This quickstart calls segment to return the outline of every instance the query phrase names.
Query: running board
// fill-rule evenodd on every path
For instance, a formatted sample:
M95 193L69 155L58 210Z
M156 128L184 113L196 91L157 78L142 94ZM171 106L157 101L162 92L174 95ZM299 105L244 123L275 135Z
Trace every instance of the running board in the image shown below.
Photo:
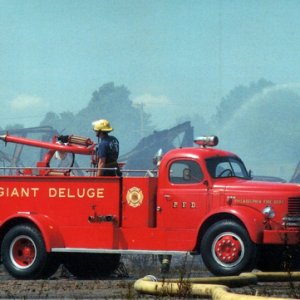
M109 249L98 249L78 248L53 248L52 247L51 252L68 253L96 253L123 254L147 254L166 255L187 254L191 254L191 252L183 251L176 251L156 250L129 250Z

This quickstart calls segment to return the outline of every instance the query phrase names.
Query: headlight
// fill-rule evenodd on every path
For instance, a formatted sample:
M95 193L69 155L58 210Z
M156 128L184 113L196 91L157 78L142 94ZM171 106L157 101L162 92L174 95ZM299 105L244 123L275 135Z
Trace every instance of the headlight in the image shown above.
M266 206L262 211L262 212L266 218L271 219L275 217L275 213L273 208L270 206Z

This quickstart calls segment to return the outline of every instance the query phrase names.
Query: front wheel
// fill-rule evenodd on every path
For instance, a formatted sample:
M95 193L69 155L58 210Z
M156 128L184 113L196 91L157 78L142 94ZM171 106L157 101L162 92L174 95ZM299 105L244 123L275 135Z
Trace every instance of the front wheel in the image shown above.
M243 226L236 222L231 220L223 220L218 222L217 222L208 228L202 239L200 249L204 263L210 272L211 272L215 275L227 276L240 274L241 272L250 271L255 267L257 249L255 244L251 240L246 229Z
M58 262L53 262L53 256L47 253L43 239L38 229L31 225L18 225L10 229L4 236L1 248L1 253L3 264L9 274L18 279L31 279L44 278L50 276L55 272L58 266ZM56 269L54 267L55 264Z

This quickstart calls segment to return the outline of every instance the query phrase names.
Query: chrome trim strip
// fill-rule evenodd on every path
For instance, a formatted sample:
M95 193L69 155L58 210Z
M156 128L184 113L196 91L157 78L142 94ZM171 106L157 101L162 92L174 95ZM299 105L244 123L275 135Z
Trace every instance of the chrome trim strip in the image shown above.
M170 255L181 254L187 254L191 252L185 251L176 251L156 250L130 250L110 249L97 249L91 248L93 249L85 248L53 248L52 247L51 252L68 253L104 253L125 254L166 254Z

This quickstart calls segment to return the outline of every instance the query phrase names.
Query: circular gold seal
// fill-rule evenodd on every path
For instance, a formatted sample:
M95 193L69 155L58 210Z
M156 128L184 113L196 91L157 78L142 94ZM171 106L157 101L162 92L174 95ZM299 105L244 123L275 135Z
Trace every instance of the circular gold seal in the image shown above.
M133 207L137 207L141 205L144 197L141 189L137 187L131 187L127 192L126 199L128 204Z

